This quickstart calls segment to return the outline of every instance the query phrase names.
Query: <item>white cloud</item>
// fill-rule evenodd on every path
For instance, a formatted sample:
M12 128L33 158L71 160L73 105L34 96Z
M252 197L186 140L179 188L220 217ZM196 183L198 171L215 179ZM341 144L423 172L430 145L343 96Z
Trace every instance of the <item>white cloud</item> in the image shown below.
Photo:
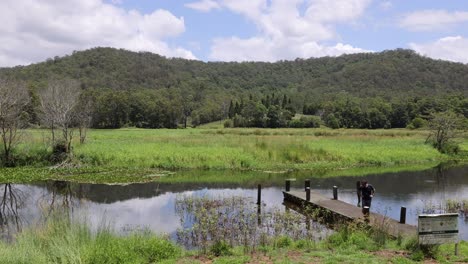
M364 52L370 52L370 51L354 47L345 44L339 43L333 46L322 45L314 41L302 42L298 41L294 42L275 42L268 38L256 37L246 39L242 39L235 37L230 38L215 39L211 52L211 58L224 61L269 61L271 62L283 59L308 58L311 57L334 56L345 54Z
M433 58L465 63L468 63L468 39L461 36L450 36L443 38L439 39L433 42L420 44L414 43L409 44L410 48L423 55Z
M370 3L370 0L332 0L334 1L326 0L316 0L309 2L311 3L306 12L306 16L307 16L312 20L323 22L329 22L333 23L338 22L345 22L352 21L360 17L364 12L366 8Z
M249 60L274 61L284 59L294 59L298 57L305 57L334 56L346 53L364 52L364 50L340 43L330 46L323 45L322 42L338 38L334 26L338 23L351 23L361 17L371 0L312 0L308 1L302 0L221 0L217 2L224 8L242 15L256 25L258 32L255 36L243 39L234 36L227 38L215 38L211 48L210 59L216 60L243 61ZM305 5L305 12L300 11Z
M220 0L221 4L222 5L230 10L240 14L242 14L252 19L254 19L262 13L262 11L266 9L267 5L267 0ZM295 2L297 0L291 0L291 2Z
M380 4L380 8L384 10L388 10L392 8L393 6L392 2L390 1L382 1Z
M400 26L408 30L415 31L422 31L443 30L454 26L458 24L468 22L468 12L458 11L453 12L449 12L445 10L424 10L411 13L404 16L400 22Z
M220 9L220 5L216 2L212 0L201 0L203 1L194 2L186 4L185 5L186 7L200 11L204 12L208 12L212 10L213 9Z
M70 53L74 50L79 50L99 46L108 46L128 49L136 51L148 51L171 57L180 57L195 59L194 55L188 50L178 47L172 47L165 42L166 39L180 35L185 31L184 18L175 16L167 10L156 10L148 14L143 14L134 10L129 11L111 4L107 4L100 0L71 0L67 1L45 0L40 1L32 0L2 0L0 4L0 60L0 66L10 66L41 61L54 56Z

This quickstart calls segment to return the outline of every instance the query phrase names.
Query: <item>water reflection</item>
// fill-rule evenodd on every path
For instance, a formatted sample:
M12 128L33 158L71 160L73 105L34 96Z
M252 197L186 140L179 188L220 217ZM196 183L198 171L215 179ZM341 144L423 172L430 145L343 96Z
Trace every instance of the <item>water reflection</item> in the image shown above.
M21 231L22 226L22 222L20 218L19 213L24 204L24 200L25 194L21 190L14 187L10 184L3 184L2 196L0 198L0 235L2 240L10 241L12 238L11 234Z
M27 226L46 219L54 212L59 211L69 216L86 215L93 226L99 226L103 220L112 223L115 228L123 232L137 228L146 227L158 232L174 235L181 226L181 222L175 211L175 200L177 195L215 196L237 196L250 197L255 200L257 195L256 184L260 183L265 186L262 190L262 200L266 209L281 205L283 201L282 192L285 178L294 177L298 179L291 187L303 190L303 180L311 175L294 173L281 176L275 175L273 180L259 182L251 181L243 184L197 183L172 184L164 183L131 184L127 186L95 184L82 184L59 181L51 181L25 185L3 184L0 188L0 229L2 238L8 240L12 235ZM365 176L377 190L373 203L373 210L396 219L399 218L400 206L406 206L408 212L407 223L416 224L418 214L429 205L436 209L443 209L443 204L447 199L468 200L468 166L449 169L435 168L431 170L416 172L390 173ZM332 178L311 178L311 189L332 197L332 186L339 186L339 199L353 204L357 203L355 183L363 177L336 177ZM461 238L468 240L468 219L460 217Z

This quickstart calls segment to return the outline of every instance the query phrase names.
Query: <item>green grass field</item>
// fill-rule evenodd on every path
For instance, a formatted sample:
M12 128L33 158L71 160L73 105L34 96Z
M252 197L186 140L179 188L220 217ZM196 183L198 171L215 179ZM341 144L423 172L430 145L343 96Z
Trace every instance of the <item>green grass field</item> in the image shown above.
M429 145L424 144L425 134L408 131L378 131L344 130L339 131L310 129L214 129L158 130L120 129L122 130L95 130L90 132L89 141L83 145L75 144L75 155L82 163L99 166L180 169L241 169L264 170L313 169L337 169L376 166L389 166L427 163L447 160L451 158L439 153Z
M310 171L316 176L361 175L371 173L405 170L420 170L432 167L439 163L454 160L468 161L468 142L466 138L460 140L460 145L465 154L454 156L442 154L424 142L428 131L396 130L265 129L234 129L206 128L169 130L165 129L151 130L129 128L114 130L90 130L86 144L80 144L77 140L73 142L73 164L72 168L50 170L51 163L46 160L51 151L49 140L49 130L27 130L23 136L24 143L19 145L16 152L21 162L21 168L9 169L1 169L0 182L18 182L47 179L67 179L80 181L115 182L148 181L158 179L166 173L160 171L186 171L187 176L192 171L234 171L232 179L219 179L219 173L213 174L210 181L247 181L253 177L249 174L261 171L275 172ZM248 172L243 177L239 177L239 172ZM173 179L177 182L181 177Z

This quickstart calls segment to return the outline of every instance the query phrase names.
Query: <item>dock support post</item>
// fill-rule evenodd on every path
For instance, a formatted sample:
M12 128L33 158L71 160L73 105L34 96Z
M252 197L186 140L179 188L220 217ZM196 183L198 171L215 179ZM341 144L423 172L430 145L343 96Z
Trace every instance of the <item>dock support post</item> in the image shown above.
M257 205L261 205L261 184L258 184L257 200Z
M306 201L310 201L310 187L306 187Z
M257 224L260 226L262 224L261 213L261 206L259 203L257 206Z
M311 183L310 179L306 179L304 183L305 186L305 190L307 190L308 186L310 188L311 187Z
M333 186L333 198L334 200L338 200L338 187L337 186Z
M401 224L405 224L406 222L406 207L403 207L402 205L400 212L400 222Z
M285 179L285 191L288 192L290 191L291 180L287 179L286 181Z

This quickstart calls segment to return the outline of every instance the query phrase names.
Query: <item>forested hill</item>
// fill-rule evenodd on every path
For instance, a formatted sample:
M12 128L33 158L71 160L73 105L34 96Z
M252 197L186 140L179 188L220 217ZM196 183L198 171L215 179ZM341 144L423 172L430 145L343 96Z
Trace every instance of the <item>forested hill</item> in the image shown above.
M147 52L133 52L110 48L95 48L90 50L75 52L70 56L52 58L45 62L26 66L0 69L0 75L27 81L34 92L46 86L49 79L59 79L66 78L79 80L83 89L94 94L99 106L94 114L94 127L118 127L124 125L134 125L146 127L173 127L181 124L181 120L192 119L196 123L204 123L239 113L229 112L229 108L241 101L252 101L261 102L267 108L285 98L290 112L302 113L305 108L307 113L323 112L327 102L336 101L337 96L341 98L378 98L386 103L411 100L415 102L422 98L454 96L465 98L468 94L468 65L432 59L421 56L410 50L401 49L376 53L367 53L289 61L281 61L273 63L257 62L205 62L181 59L170 59ZM151 120L139 120L149 117L144 111L151 111L158 114ZM357 101L362 111L366 111L368 107ZM105 108L107 103L116 109ZM408 118L413 118L419 114L414 113ZM163 122L163 118L169 119Z
M233 62L205 62L181 59L169 59L155 54L144 52L139 53L111 48L97 48L89 50L76 52L69 56L52 58L45 62L23 67L18 67L1 70L23 79L38 81L43 81L52 76L66 77L81 80L83 87L96 88L126 89L143 88L158 89L198 84L216 89L228 90L232 92L255 91L275 91L280 92L290 90L319 93L327 93L346 91L356 95L374 96L379 95L384 96L399 93L419 95L436 94L448 92L461 92L468 95L468 65L431 59L421 56L410 50L396 50L377 53L367 53L309 59L297 59L293 61L282 61L274 63L252 62L237 63Z

